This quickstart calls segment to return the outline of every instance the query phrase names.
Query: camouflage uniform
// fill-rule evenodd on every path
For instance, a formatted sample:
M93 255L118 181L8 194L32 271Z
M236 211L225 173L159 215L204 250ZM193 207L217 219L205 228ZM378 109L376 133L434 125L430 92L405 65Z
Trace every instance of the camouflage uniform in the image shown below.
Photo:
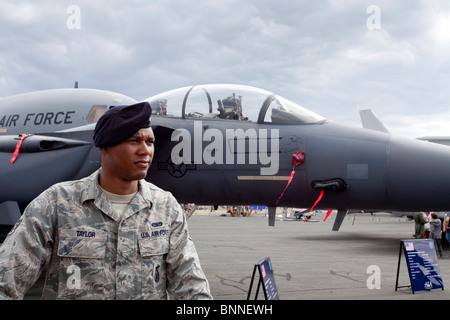
M139 190L126 210L121 221L111 209L111 203L98 186L98 171L81 180L57 184L45 191L28 206L23 215L0 248L0 299L21 299L38 278L43 266L48 267L42 299L167 299L168 293L175 299L211 299L208 282L202 270L194 245L189 236L184 214L172 195L143 180L139 181Z

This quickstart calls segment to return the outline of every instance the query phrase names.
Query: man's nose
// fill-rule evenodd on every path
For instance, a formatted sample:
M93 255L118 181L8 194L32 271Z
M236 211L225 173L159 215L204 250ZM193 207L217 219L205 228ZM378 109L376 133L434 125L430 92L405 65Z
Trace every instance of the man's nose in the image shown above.
M142 141L139 146L139 153L144 154L153 155L154 149L153 144L148 144L146 141Z

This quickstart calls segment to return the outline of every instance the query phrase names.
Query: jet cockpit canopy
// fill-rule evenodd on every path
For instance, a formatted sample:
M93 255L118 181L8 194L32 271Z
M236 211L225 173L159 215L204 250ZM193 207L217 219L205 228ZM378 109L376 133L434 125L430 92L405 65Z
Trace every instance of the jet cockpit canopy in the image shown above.
M153 114L168 117L175 117L185 119L219 119L243 121L250 121L259 123L288 124L312 124L324 122L325 118L303 107L269 91L249 86L225 84L211 84L185 87L165 92L144 100L149 102L153 110Z

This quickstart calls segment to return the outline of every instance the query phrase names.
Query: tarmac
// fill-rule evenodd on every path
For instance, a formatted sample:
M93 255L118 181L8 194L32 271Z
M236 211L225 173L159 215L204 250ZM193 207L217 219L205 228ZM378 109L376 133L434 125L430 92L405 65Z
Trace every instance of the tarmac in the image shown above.
M351 214L345 219L339 231L331 231L334 220L334 213L323 223L324 213L318 213L307 222L290 220L276 221L275 227L269 227L266 214L257 214L250 217L236 217L212 215L194 215L188 220L191 236L196 246L203 269L210 283L212 295L218 300L243 300L247 299L254 266L266 257L270 257L280 300L423 300L450 299L450 291L446 291L446 283L450 283L450 248L444 246L444 257L437 259L444 284L444 290L440 289L412 292L408 287L410 283L405 255L401 253L399 266L399 256L401 240L414 239L414 222L406 218L394 217L386 213L380 213L374 216L367 213ZM378 266L379 289L374 288L374 270L372 266ZM256 286L254 282L249 300L255 300ZM256 299L264 301L264 293L260 290ZM396 289L397 270L399 274L398 285L406 287Z
M413 293L407 287L410 283L405 257L402 252L399 265L399 255L401 240L413 239L414 223L406 218L393 217L386 213L372 215L365 213L347 215L339 231L331 231L334 220L334 213L323 223L324 213L317 213L307 222L290 219L281 220L279 215L274 227L269 227L265 212L256 213L249 217L241 217L221 216L219 211L199 210L188 219L190 233L198 252L202 267L209 281L212 294L215 300L247 300L254 266L268 256L273 266L274 277L280 300L433 300L450 299L450 292L446 288L446 284L450 282L450 247L444 246L444 257L438 260L440 270L444 285L444 290L438 289ZM29 292L25 299L35 300L40 298L41 280ZM261 289L256 297L257 275L251 290L250 300L265 300ZM373 271L372 266L376 266L380 272L376 274L380 282L379 288L373 288ZM399 275L399 286L406 286L395 291L397 271Z

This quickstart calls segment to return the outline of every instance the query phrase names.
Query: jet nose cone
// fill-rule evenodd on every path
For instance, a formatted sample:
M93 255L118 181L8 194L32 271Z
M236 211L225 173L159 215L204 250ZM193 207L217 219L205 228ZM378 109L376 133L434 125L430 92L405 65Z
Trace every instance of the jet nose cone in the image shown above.
M399 210L422 211L441 211L450 210L450 147L428 142L411 139L393 137L390 144L387 179L387 186L390 202L394 204Z

